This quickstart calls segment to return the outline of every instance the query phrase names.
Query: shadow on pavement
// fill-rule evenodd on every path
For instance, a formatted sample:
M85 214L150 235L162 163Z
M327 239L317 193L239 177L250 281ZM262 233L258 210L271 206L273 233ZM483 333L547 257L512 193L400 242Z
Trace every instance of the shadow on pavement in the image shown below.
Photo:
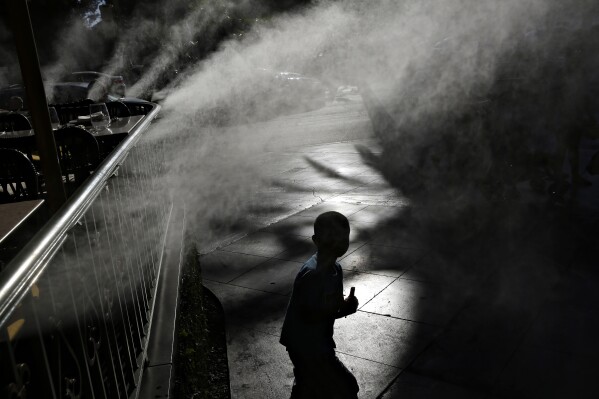
M472 146L444 131L421 143L401 135L392 116L365 87L362 94L383 152L375 153L365 146L355 146L363 164L375 170L406 202L399 206L379 206L389 194L379 195L377 184L345 175L308 155L304 158L313 171L334 183L352 183L359 188L339 194L340 201L317 202L312 208L260 230L271 234L276 251L254 265L223 288L224 305L235 332L254 329L278 337L290 291L267 281L260 289L248 290L235 285L257 269L281 260L278 272L285 274L281 279L292 280L299 267L315 250L310 240L312 223L317 212L335 209L349 217L352 231L350 250L341 261L348 280L357 282L362 298L359 321L350 323L340 338L350 356L379 359L380 363L404 369L385 398L411 391L416 386L430 386L432 397L443 397L443 391L466 391L479 398L491 393L500 397L528 397L539 389L549 397L557 397L567 389L585 393L595 383L591 372L599 371L588 359L599 354L595 337L599 332L597 312L599 274L596 269L599 249L597 237L597 215L593 209L556 202L550 194L537 192L527 184L510 184L510 173L495 175L497 168L486 142L474 133L477 119L453 119L451 126L467 125ZM309 183L274 180L274 186L292 195L310 193ZM254 204L251 213L265 215L286 210L284 205ZM371 340L379 342L376 350L360 343L360 329L368 329ZM253 223L242 218L236 223L242 231ZM589 190L581 189L580 196L596 195ZM548 373L546 362L553 366Z

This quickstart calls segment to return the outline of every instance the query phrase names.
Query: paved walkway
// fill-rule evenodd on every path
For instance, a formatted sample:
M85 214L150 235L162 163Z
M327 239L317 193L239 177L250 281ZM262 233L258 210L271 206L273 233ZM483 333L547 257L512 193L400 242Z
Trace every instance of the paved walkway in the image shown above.
M361 304L358 313L335 322L335 337L339 356L354 373L360 385L360 398L519 398L592 398L599 392L599 346L596 339L599 334L597 272L580 259L569 259L567 269L551 255L542 214L524 228L503 227L495 234L509 236L510 240L481 242L475 249L461 249L449 230L443 228L422 240L422 226L427 218L413 218L414 209L428 209L420 204L411 204L368 165L367 149L376 155L380 150L371 139L303 147L283 155L289 168L281 167L273 179L284 204L298 197L284 212L285 218L202 256L201 265L205 285L222 301L226 314L232 398L288 398L293 378L291 364L278 338L294 278L302 263L313 254L312 225L317 214L334 209L348 216L352 230L350 248L340 262L344 269L345 295L353 285ZM531 214L531 208L517 205L510 215Z

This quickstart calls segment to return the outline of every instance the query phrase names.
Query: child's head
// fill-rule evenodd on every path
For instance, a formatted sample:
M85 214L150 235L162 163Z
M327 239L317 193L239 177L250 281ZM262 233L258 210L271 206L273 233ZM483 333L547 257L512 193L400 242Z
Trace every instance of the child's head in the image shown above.
M333 211L320 214L316 219L314 225L314 234L312 238L320 253L333 255L339 257L346 253L349 246L349 240L350 228L349 223L346 217L340 213Z

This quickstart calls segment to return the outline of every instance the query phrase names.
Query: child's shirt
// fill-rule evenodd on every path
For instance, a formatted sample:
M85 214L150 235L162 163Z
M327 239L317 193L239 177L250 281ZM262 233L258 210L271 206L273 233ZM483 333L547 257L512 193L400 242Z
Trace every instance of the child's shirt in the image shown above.
M317 254L315 254L302 266L295 279L282 330L280 341L288 349L306 352L315 352L319 353L332 351L336 346L333 337L334 322L343 303L343 280L341 266L336 262L333 271L317 272Z

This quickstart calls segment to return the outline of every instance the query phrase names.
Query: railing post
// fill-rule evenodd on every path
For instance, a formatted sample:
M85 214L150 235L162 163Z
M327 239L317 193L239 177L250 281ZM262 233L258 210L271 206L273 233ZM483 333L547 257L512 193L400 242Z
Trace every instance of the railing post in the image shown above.
M21 71L34 130L47 192L47 203L51 214L57 211L66 200L66 196L62 180L62 176L52 129L51 125L46 96L40 69L37 51L26 0L10 0L5 2L15 41Z

